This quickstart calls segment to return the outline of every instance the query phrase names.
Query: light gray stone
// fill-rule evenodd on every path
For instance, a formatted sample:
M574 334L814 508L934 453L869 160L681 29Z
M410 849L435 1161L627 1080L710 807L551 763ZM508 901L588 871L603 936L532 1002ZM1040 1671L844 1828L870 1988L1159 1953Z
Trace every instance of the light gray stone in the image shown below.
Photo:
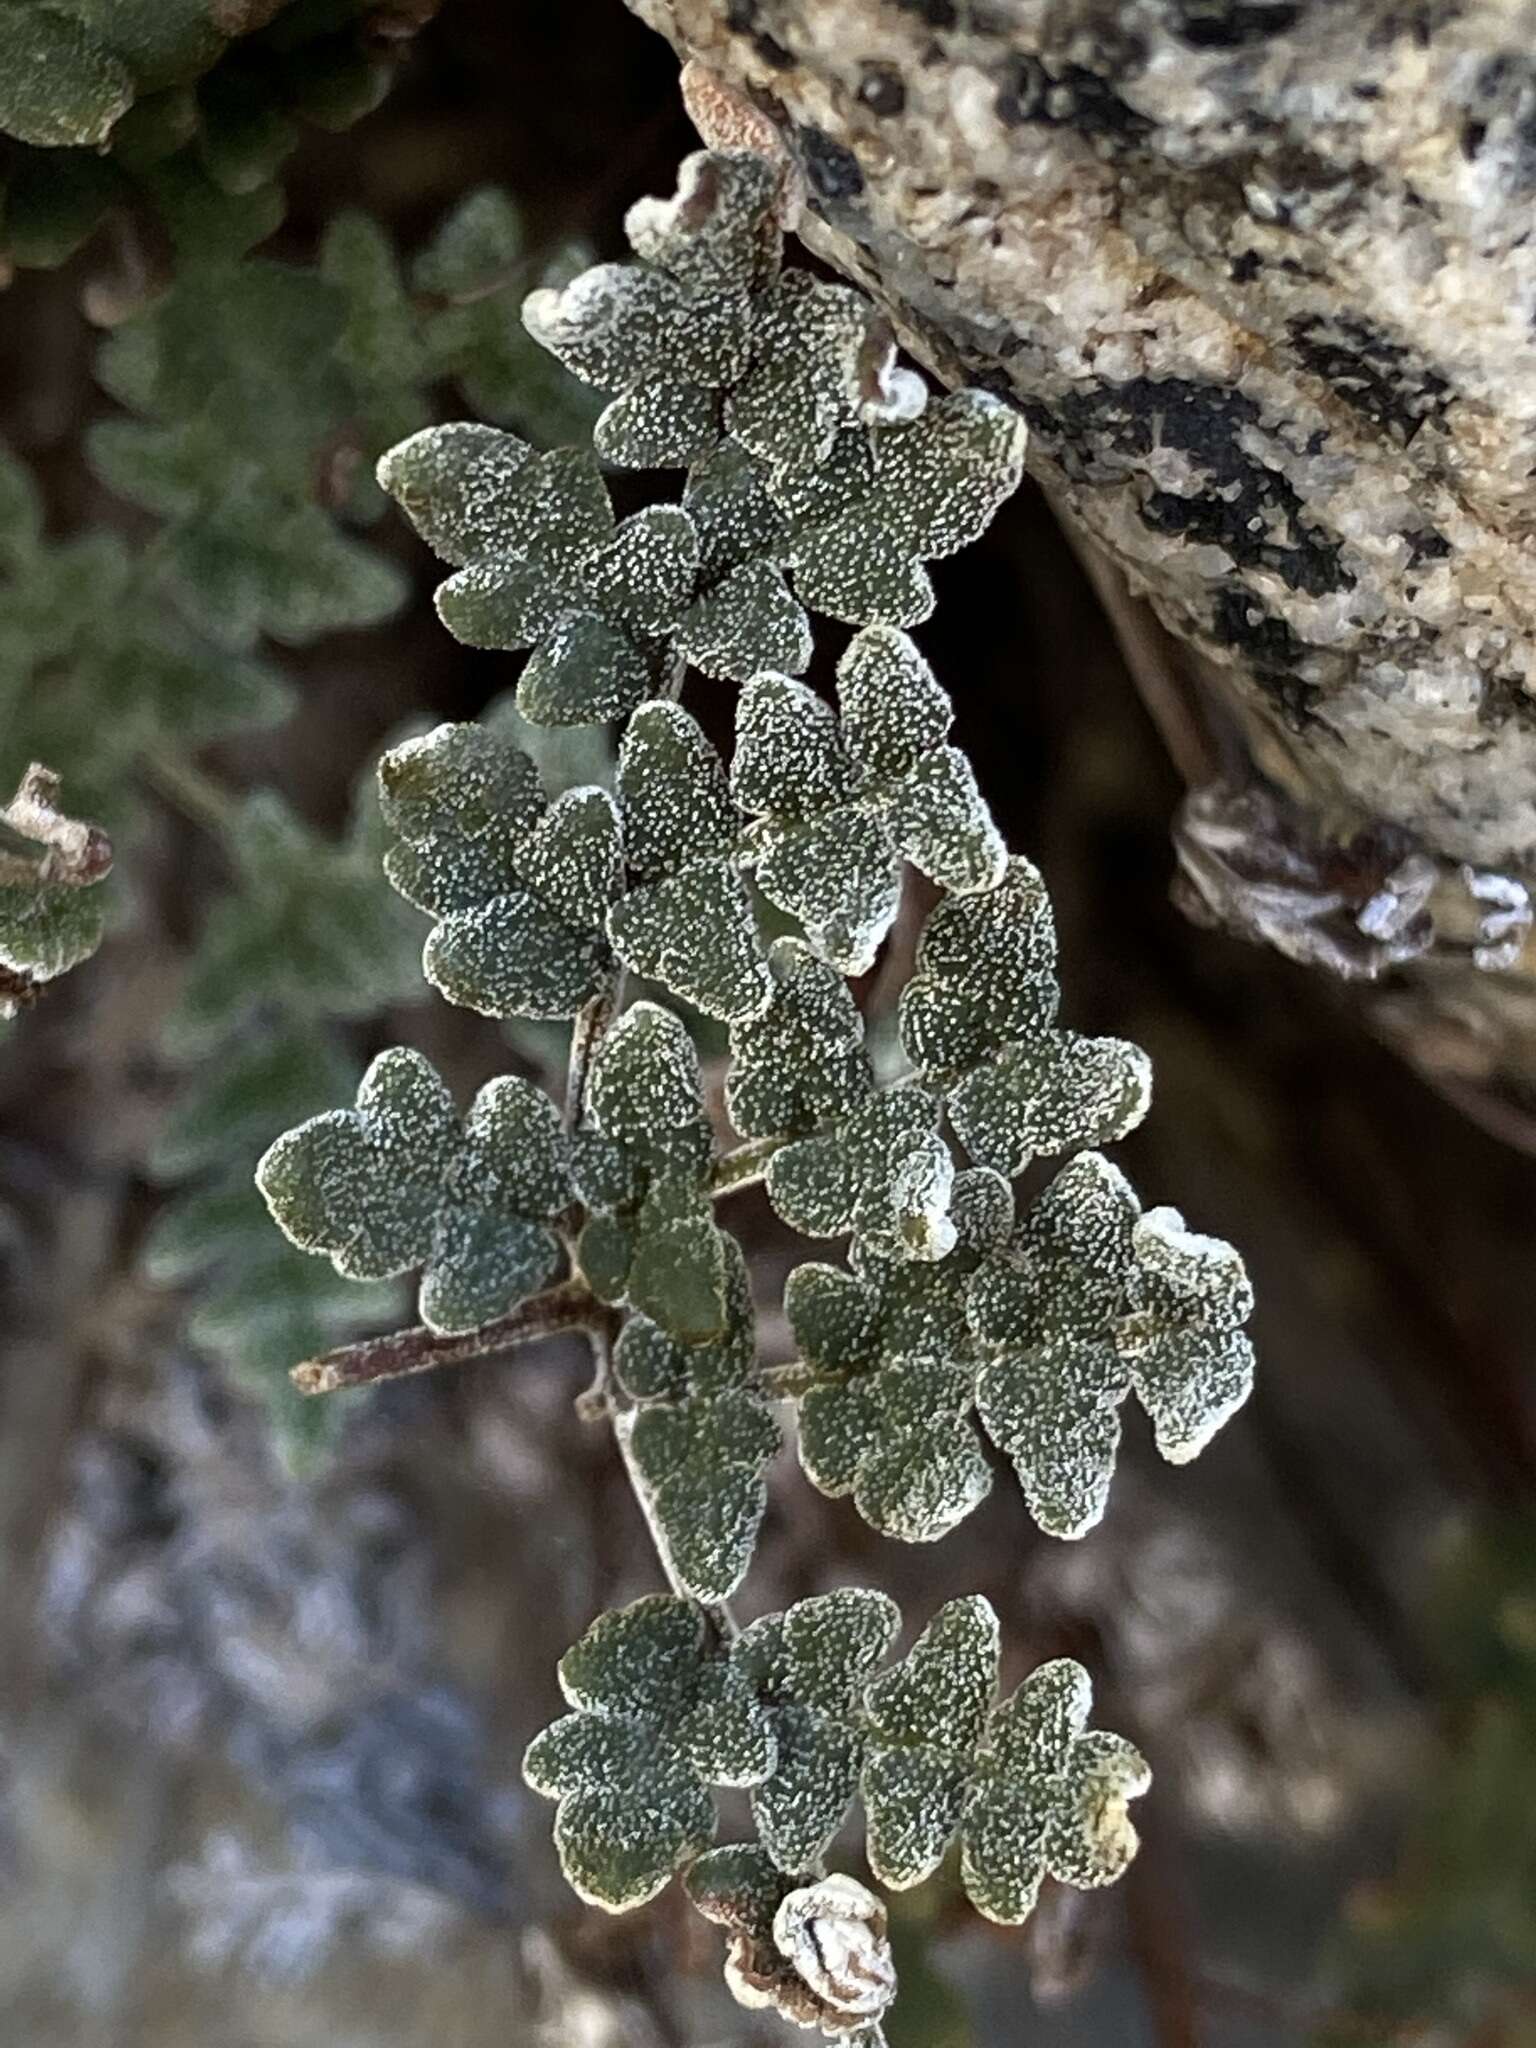
M1392 856L1355 908L1410 851L1436 862L1450 885L1463 867L1528 884L1536 866L1536 0L651 0L630 2L745 108L739 132L776 135L803 176L802 238L887 304L905 341L946 380L976 382L1017 402L1032 424L1030 465L1081 536L1106 553L1198 660L1322 859L1332 844L1379 833ZM1531 948L1487 950L1451 935L1432 998L1443 1012L1448 982L1536 974ZM1536 1073L1536 1052L1494 1048L1501 997L1481 988L1465 998L1485 1051L1455 1056Z

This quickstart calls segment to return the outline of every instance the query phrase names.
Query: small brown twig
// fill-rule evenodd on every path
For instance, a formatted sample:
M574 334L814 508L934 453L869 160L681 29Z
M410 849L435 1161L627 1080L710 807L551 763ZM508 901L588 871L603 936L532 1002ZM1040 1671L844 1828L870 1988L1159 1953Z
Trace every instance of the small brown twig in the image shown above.
M756 1380L761 1391L771 1400L797 1401L817 1383L817 1370L799 1357L775 1365L759 1367Z
M376 1383L490 1355L553 1334L570 1330L608 1328L615 1313L595 1298L582 1280L570 1279L526 1300L504 1317L461 1335L444 1336L421 1325L344 1346L293 1367L290 1378L302 1394L319 1395Z
M616 989L611 987L591 998L578 1012L573 1025L565 1094L564 1125L568 1132L576 1130L582 1119L592 1058L613 1020L616 1007Z
M715 1160L710 1174L709 1191L713 1197L759 1183L763 1178L770 1160L790 1140L779 1136L751 1140L721 1154Z

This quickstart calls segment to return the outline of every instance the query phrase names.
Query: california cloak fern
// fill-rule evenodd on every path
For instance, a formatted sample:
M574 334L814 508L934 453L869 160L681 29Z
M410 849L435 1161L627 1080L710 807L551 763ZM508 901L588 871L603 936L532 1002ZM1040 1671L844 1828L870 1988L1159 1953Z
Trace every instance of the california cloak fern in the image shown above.
M417 1054L383 1054L357 1100L278 1139L257 1174L274 1216L295 1241L361 1276L421 1269L424 1328L302 1367L315 1391L579 1324L599 1353L598 1408L611 1420L673 1590L598 1619L560 1666L569 1712L531 1746L528 1781L557 1803L556 1846L578 1892L612 1911L652 1898L679 1869L698 1908L729 1931L728 1980L739 1999L870 2044L895 1987L879 1898L823 1862L859 1798L872 1876L894 1889L923 1881L958 1844L961 1883L981 1913L1011 1923L1028 1916L1044 1875L1084 1888L1114 1881L1137 1847L1126 1808L1150 1780L1129 1742L1089 1729L1089 1676L1071 1659L1047 1664L999 1701L997 1619L982 1598L951 1600L893 1664L901 1617L882 1593L847 1587L739 1628L726 1604L748 1569L781 1419L793 1407L805 1473L892 1538L928 1542L956 1526L992 1484L983 1435L1007 1456L1044 1531L1080 1538L1105 1511L1124 1401L1134 1391L1170 1460L1195 1456L1249 1391L1248 1286L1237 1253L1140 1200L1102 1152L1146 1114L1150 1069L1139 1048L1060 1025L1053 927L1041 876L1005 848L950 728L950 701L908 634L935 602L925 565L972 540L1022 474L1023 422L986 393L928 394L859 293L780 268L774 171L751 154L701 153L684 164L677 199L631 210L635 265L602 265L527 301L532 336L611 398L594 437L606 463L684 469L681 497L617 521L598 461L481 426L424 428L385 455L379 479L453 571L437 595L443 622L474 646L528 651L517 703L534 724L624 723L616 786L547 793L504 732L451 726L394 750L381 765L391 880L432 919L423 968L446 997L492 1015L575 1020L565 1118L525 1083L491 1083L462 1118ZM745 1259L714 1204L756 1178L791 1229L848 1244L849 1265L800 1264L785 1295L801 1363L770 1372L757 1363ZM846 978L869 970L896 917L909 864L938 889L898 1014L903 1073L878 1083ZM631 977L729 1027L734 1150L717 1147L687 1024L663 999L628 1000ZM680 700L691 674L740 686L729 767ZM853 626L831 705L803 683L815 612ZM757 1842L715 1848L715 1787L749 1790ZM1035 1204L1016 1217L1014 1183L1036 1159L1064 1160ZM802 934L764 942L764 902Z

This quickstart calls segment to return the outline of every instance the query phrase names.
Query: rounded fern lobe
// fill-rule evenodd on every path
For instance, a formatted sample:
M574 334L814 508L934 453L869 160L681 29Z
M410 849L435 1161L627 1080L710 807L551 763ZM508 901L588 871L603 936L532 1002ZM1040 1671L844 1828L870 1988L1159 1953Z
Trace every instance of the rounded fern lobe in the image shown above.
M277 1224L296 1246L305 1250L327 1250L335 1228L333 1191L338 1183L345 1187L364 1145L349 1113L339 1110L276 1139L259 1160L254 1178Z
M622 882L621 826L611 798L600 788L576 787L547 802L533 763L509 737L479 726L449 725L391 751L380 765L384 821L400 838L385 856L386 872L399 892L440 920L423 948L423 972L450 1000L492 1016L570 1017L607 985L615 966L602 928L607 907Z
M487 1016L556 1019L573 1017L589 999L601 993L611 980L612 954L601 933L565 925L527 891L513 888L490 900L484 907L444 917L428 937L423 952L423 974L449 1001Z
M134 99L134 82L128 67L89 26L54 8L19 6L0 9L0 129L20 141L43 147L101 147Z
M904 1408L916 1393L929 1403L922 1423L904 1426L898 1421L878 1448L862 1462L854 1486L857 1509L870 1526L896 1541L927 1543L941 1539L971 1514L990 1493L993 1473L970 1423L952 1411L969 1405L969 1376L944 1372L932 1376L920 1368L911 1385L900 1388L894 1399Z
M555 1843L565 1878L583 1901L611 1913L627 1912L650 1902L664 1890L676 1872L713 1843L716 1825L713 1801L701 1785L686 1793L673 1792L666 1803L648 1807L631 1786L621 1783L583 1789L564 1801L555 1827Z
M0 965L32 984L54 979L90 957L98 949L105 931L105 916L99 900L83 889L45 884L35 888L19 885L0 885Z
M379 1055L359 1085L355 1109L322 1113L277 1140L258 1165L257 1180L277 1222L301 1249L330 1256L339 1275L370 1281L420 1267L420 1313L429 1327L446 1334L474 1329L501 1316L556 1276L563 1255L552 1225L574 1199L567 1146L553 1105L529 1081L510 1076L488 1084L462 1119L436 1069L418 1052L398 1047Z

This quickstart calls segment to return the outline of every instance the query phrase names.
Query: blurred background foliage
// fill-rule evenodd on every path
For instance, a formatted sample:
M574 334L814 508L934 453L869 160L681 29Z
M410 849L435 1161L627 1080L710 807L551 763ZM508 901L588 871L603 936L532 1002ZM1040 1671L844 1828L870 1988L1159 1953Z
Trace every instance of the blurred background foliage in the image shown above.
M273 1133L340 1099L381 1044L416 1043L466 1092L500 1069L551 1073L559 1034L502 1028L424 997L415 968L422 928L378 876L372 765L382 747L429 720L509 711L515 662L453 643L431 614L432 566L372 485L375 453L426 420L475 415L553 445L586 430L590 399L525 340L516 306L533 283L621 249L621 214L691 147L669 52L615 1L250 5L246 36L206 37L197 0L57 133L0 86L0 252L0 782L43 757L118 846L107 943L0 1041L0 1544L0 2009L33 2048L559 2043L562 2048L773 2042L781 2034L723 1999L714 1936L673 1899L608 1922L566 1892L516 1760L554 1706L554 1659L595 1611L653 1588L638 1519L607 1441L572 1415L584 1360L557 1347L326 1405L287 1394L288 1362L403 1310L282 1245L249 1186L249 1166ZM1166 903L1175 785L1092 594L1039 495L1025 490L979 547L936 571L941 608L923 634L1000 823L1045 870L1058 904L1070 1024L1144 1042L1157 1062L1159 1111L1129 1145L1129 1169L1244 1249L1259 1287L1260 1392L1217 1449L1173 1481L1137 1435L1108 1521L1080 1546L1040 1538L1007 1487L942 1547L902 1551L778 1470L752 1611L862 1578L923 1615L962 1587L993 1598L1020 1663L1077 1654L1158 1773L1140 1860L1118 1893L1049 1892L1024 1930L983 1929L941 1885L899 1903L899 2048L1073 2044L1536 2043L1536 1261L1536 1165L1461 1121L1299 969L1185 926ZM765 1203L737 1196L771 1348L789 1349L775 1306L786 1251ZM591 737L554 736L550 775L592 778ZM41 10L0 4L0 74L19 22ZM888 982L864 990L878 1043Z

